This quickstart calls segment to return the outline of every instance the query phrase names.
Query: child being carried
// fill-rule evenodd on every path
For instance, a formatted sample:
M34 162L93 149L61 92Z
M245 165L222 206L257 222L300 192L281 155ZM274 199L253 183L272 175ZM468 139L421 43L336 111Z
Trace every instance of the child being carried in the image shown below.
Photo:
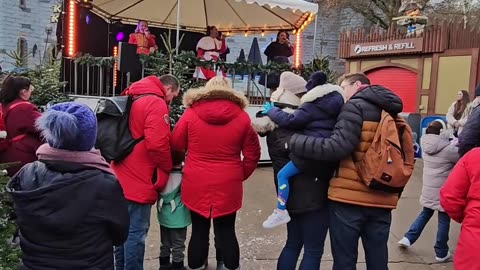
M337 117L345 101L343 90L340 86L329 84L327 82L327 77L325 73L318 71L311 75L306 86L307 93L301 99L301 106L292 113L285 112L271 103L266 103L262 113L268 115L268 117L280 127L289 129L305 135L319 137L329 137L336 123ZM278 188L277 207L274 211L263 224L263 228L273 228L282 224L288 223L290 219L286 206L289 194L289 180L294 176L299 174L308 167L308 161L290 154L290 162L285 165L279 172L277 176L278 180Z

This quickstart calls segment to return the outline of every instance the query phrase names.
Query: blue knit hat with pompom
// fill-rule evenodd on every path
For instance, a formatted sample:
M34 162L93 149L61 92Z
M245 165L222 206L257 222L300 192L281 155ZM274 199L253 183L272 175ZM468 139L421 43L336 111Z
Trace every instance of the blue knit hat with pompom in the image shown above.
M95 114L88 106L74 102L66 102L51 106L36 122L36 126L42 133L42 135L50 146L54 148L73 151L89 151L95 146L97 127L97 122Z

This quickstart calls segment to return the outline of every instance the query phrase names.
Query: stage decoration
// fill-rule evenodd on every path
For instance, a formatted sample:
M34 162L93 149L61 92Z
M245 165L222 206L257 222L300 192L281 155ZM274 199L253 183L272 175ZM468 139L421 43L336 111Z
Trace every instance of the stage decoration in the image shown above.
M75 57L74 62L80 65L87 65L100 67L107 68L111 68L115 65L116 57L93 57L92 55L79 53L77 57Z
M217 62L200 60L193 52L182 52L177 55L173 55L170 62L169 56L159 52L148 55L140 55L140 58L145 67L145 75L167 73L172 65L180 64L183 66L191 68L192 72L197 67L209 67L214 65L222 69L227 73L232 75L253 74L276 72L291 71L296 73L307 79L314 72L318 70L327 71L329 66L329 62L328 57L318 58L307 64L301 64L296 67L289 64L279 64L272 62L263 65L257 64L252 64L245 61L239 61L232 63L228 63L220 60ZM117 57L94 57L88 53L75 58L74 62L80 65L87 65L108 68L113 68ZM333 71L329 71L329 77L331 82L333 82L335 75Z
M117 72L118 67L118 63L117 59L118 55L118 46L114 46L113 51L114 64L113 65L113 87L116 87L118 82L118 70Z
M427 17L421 14L422 4L415 0L403 0L399 12L404 14L404 16L396 17L392 19L398 23L396 24L403 26L407 28L407 37L416 37L423 33L424 28L427 23L428 19Z
M68 15L67 26L68 24L67 31L67 57L71 57L75 56L76 38L76 28L75 30L77 13L76 6L76 4L74 0L69 0L68 3Z
M116 35L116 40L119 42L123 40L125 35L124 34L123 32L118 32Z

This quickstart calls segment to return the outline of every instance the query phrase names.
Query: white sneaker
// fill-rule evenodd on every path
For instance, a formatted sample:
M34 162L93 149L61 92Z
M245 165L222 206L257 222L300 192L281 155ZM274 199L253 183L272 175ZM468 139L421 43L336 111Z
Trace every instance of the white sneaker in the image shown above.
M408 238L404 237L399 241L398 240L398 245L399 243L400 247L404 248L408 248L412 245L411 244Z
M284 224L288 223L291 219L289 215L287 210L283 210L275 209L273 213L268 217L266 221L263 222L263 227L267 229L270 229L278 226Z
M446 256L442 258L436 257L435 258L436 261L442 263L447 261L452 257L452 253L449 251Z

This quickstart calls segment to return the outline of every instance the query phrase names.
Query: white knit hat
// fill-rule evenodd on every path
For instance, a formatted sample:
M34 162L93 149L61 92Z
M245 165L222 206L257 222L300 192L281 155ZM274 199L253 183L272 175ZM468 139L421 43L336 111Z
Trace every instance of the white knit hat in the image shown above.
M270 99L271 101L276 102L288 104L296 106L299 106L301 103L301 99L291 92L284 89L278 89L272 93Z
M298 94L306 92L306 88L305 87L307 83L306 80L292 72L288 71L281 73L279 85L277 89L283 89L288 91L294 94Z

